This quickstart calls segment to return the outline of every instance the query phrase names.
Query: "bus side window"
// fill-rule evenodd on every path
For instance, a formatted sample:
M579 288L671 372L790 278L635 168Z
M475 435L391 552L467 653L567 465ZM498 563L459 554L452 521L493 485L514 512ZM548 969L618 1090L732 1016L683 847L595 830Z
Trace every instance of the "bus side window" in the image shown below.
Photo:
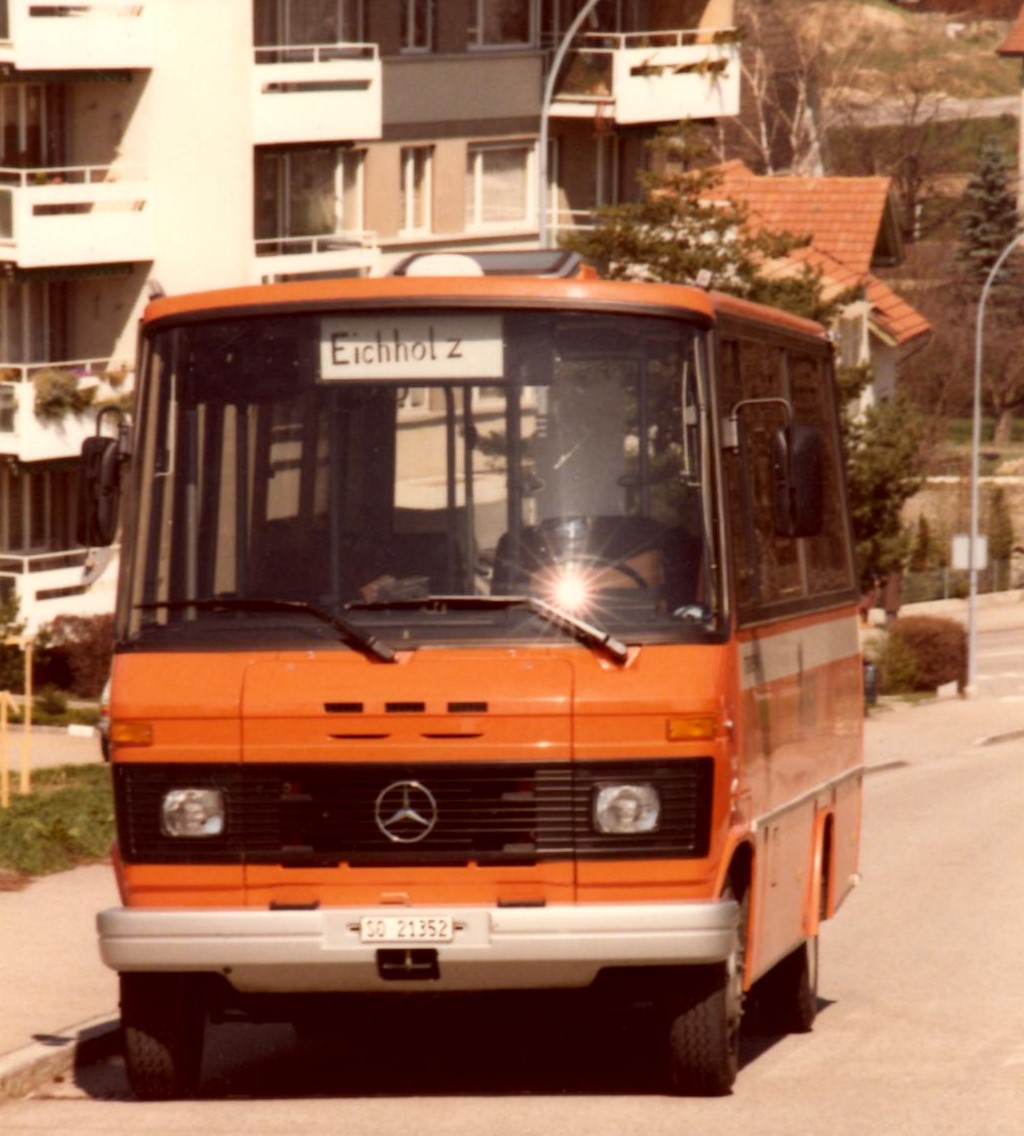
M788 361L790 394L795 420L799 423L817 427L824 441L822 468L824 519L820 534L803 541L810 595L833 594L854 588L848 519L846 513L838 435L838 421L830 375L822 358L790 352Z
M724 454L733 566L739 612L799 597L805 591L797 541L776 534L775 515L775 477L773 465L773 442L777 432L785 423L785 414L780 404L768 403L747 406L743 415L739 449ZM777 346L745 339L723 342L721 366L724 405L731 406L742 400L787 398L783 350Z
M779 404L749 405L744 409L738 449L723 451L727 492L731 553L737 605L742 619L767 606L796 599L832 596L850 591L854 586L848 520L845 510L834 390L826 358L747 339L725 338L720 346L723 406L733 406L742 399L787 399L792 409L792 422L817 429L824 443L821 467L825 516L820 533L799 540L775 534L771 451L773 439L786 420Z

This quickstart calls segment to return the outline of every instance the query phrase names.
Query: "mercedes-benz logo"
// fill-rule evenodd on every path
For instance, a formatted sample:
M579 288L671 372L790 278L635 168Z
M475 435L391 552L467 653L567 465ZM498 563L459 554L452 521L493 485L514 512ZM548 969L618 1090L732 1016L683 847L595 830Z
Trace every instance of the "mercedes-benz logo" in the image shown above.
M397 843L415 843L424 839L435 827L437 820L437 803L431 792L417 781L398 781L390 784L383 789L376 799L374 813L377 826L388 839Z

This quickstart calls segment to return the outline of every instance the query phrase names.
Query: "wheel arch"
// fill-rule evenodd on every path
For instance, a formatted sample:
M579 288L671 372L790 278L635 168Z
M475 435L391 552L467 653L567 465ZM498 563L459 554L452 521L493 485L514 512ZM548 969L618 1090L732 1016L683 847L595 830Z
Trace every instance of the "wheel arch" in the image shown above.
M834 911L833 867L834 859L833 855L835 820L832 809L821 809L816 814L812 831L811 864L804 907L804 934L811 938L818 934L821 923L831 917Z

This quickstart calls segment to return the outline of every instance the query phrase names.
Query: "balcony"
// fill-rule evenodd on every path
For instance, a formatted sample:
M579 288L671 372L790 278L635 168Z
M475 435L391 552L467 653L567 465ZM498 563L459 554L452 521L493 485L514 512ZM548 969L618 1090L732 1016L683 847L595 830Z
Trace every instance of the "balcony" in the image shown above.
M128 371L125 365L112 376L107 358L31 364L9 364L0 360L0 457L23 463L77 458L84 440L95 432L95 407L116 399L125 389Z
M20 71L67 71L147 69L153 66L155 53L155 27L159 0L138 0L134 4L114 0L87 0L70 4L53 0L0 0L0 66L9 65Z
M25 555L0 551L0 600L12 595L17 596L19 616L26 621L26 631L33 636L42 625L71 610L78 615L94 615L109 614L115 606L119 548L116 544L110 548L90 549L75 547Z
M579 37L580 47L569 54L564 76L551 106L553 118L592 118L616 125L625 125L735 116L739 111L740 79L740 48L734 29L719 29L617 34L589 33Z
M0 169L0 261L26 268L151 261L155 254L155 222L150 185L141 168L119 167L63 167L28 170Z
M278 280L290 277L324 273L356 275L368 275L379 268L381 256L375 233L366 232L341 232L332 234L262 239L255 241L256 265L256 278L260 280Z
M254 88L254 140L257 145L290 143L381 139L382 135L383 86L381 62L376 44L335 44L327 45L259 47L255 49Z

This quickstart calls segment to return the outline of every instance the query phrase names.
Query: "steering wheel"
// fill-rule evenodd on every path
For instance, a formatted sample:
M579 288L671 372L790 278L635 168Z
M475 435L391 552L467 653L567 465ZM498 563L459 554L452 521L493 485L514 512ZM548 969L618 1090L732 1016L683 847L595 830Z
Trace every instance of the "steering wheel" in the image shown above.
M571 564L580 564L601 570L608 570L616 572L628 579L639 589L649 590L649 583L637 570L623 561L595 554L584 554L573 557Z

